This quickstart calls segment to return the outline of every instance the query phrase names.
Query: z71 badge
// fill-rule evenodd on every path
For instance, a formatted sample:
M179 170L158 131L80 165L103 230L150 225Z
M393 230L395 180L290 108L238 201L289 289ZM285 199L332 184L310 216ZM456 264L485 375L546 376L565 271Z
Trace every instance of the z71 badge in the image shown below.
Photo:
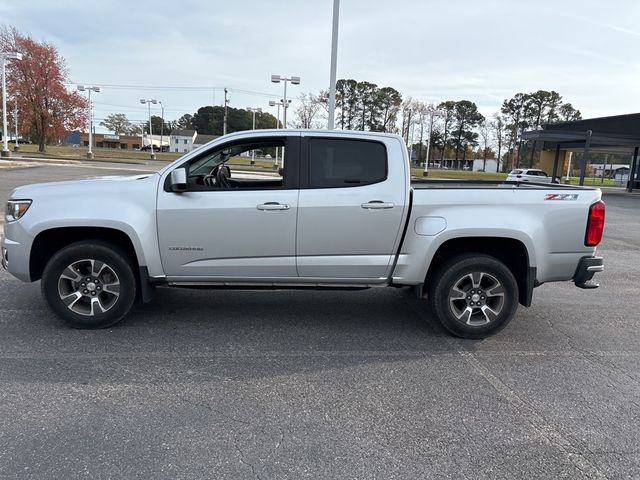
M549 200L560 201L573 201L577 200L579 195L577 194L546 194L544 199L545 201Z

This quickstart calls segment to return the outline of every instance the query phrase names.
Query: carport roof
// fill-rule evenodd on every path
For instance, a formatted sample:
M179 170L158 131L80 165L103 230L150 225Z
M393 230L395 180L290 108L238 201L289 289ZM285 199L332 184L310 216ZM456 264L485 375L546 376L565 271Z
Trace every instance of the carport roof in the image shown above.
M582 150L591 131L590 149L611 152L625 152L640 145L640 113L630 114L548 124L544 126L542 130L523 132L522 140L535 140L538 146L547 149L552 149L559 145L562 150Z

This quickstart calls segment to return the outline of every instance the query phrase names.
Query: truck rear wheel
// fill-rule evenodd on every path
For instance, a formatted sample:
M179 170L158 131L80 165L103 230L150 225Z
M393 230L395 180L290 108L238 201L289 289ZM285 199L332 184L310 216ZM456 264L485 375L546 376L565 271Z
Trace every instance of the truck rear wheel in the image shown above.
M429 298L431 309L445 329L459 337L474 339L484 338L503 329L514 316L518 305L518 286L513 273L501 262L493 257L481 254L466 254L453 258L444 264L430 281Z
M48 262L43 272L41 286L43 295L52 310L69 325L75 328L84 328L88 329L109 327L120 321L130 310L136 297L136 279L126 255L117 248L107 243L92 241L74 243L58 251Z

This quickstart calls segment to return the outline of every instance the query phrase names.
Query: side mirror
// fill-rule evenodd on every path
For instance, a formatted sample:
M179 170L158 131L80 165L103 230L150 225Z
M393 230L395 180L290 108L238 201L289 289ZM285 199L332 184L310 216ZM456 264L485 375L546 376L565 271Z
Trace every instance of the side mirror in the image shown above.
M171 171L171 190L174 192L183 192L187 190L187 176L185 168L179 168Z

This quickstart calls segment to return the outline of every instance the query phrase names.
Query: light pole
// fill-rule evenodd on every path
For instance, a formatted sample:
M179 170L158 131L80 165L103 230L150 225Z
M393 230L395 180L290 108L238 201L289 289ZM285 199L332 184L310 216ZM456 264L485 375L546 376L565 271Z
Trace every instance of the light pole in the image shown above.
M288 77L283 77L279 75L271 75L271 83L277 83L284 82L283 109L283 126L286 130L287 126L287 110L290 102L287 101L287 84L289 81L293 85L300 85L300 77L294 76Z
M162 101L157 101L160 105L161 109L161 131L160 148L160 152L164 151L163 150L163 137L164 117L164 109L165 107Z
M333 9L332 39L331 50L330 79L329 105L328 110L328 129L330 130L334 129L336 94L336 81L337 59L338 36L339 18L339 8L340 0L334 0Z
M277 106L277 114L276 129L279 129L280 119L280 107L285 105L284 104L284 99L280 99L278 102L274 101L269 101L269 105L273 107L273 106ZM279 147L276 147L276 156L274 166L277 170L278 164L278 157ZM291 100L288 100L289 105L291 102Z
M18 113L17 100L17 96L15 96L14 99L14 121L15 139L14 150L16 153L19 149L18 138Z
M80 91L87 91L88 93L89 124L89 142L87 155L86 155L88 159L92 159L94 156L92 151L93 139L92 135L93 133L93 129L92 120L93 122L92 113L91 91L98 93L101 91L101 88L97 86L92 86L78 85L77 88Z
M262 108L257 108L247 107L247 111L248 111L252 112L253 116L252 126L252 130L255 130L256 126L256 112L260 113L262 112ZM252 149L252 152L251 165L255 165L255 149Z
M146 104L148 105L149 127L150 132L149 133L150 148L151 156L151 160L155 159L155 155L153 149L152 128L151 115L150 106L153 102L153 104L157 104L159 102L155 99L140 99L140 103L143 104L147 103Z
M423 174L424 177L428 176L428 167L430 147L432 134L432 131L435 118L440 116L443 112L437 110L431 112L430 116L429 129L427 141L427 145L426 154L425 164Z
M8 149L8 135L7 128L6 99L7 95L6 88L6 64L8 60L22 60L22 54L18 52L6 52L4 53L0 53L0 58L2 62L2 99L3 121L3 148L0 155L3 157L10 157L10 153Z

